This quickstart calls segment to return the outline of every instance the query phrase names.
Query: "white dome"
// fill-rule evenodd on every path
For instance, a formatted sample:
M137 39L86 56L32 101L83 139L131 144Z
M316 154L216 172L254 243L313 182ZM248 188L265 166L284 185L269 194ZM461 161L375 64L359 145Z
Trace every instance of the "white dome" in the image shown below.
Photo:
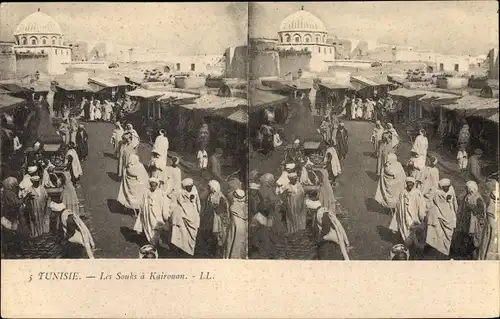
M34 34L54 34L61 35L63 34L59 24L55 19L44 13L38 11L28 16L24 19L21 22L17 27L13 35Z
M326 34L327 30L323 22L317 17L311 13L305 10L301 10L290 15L283 20L280 26L280 32L298 31L319 32L325 32Z

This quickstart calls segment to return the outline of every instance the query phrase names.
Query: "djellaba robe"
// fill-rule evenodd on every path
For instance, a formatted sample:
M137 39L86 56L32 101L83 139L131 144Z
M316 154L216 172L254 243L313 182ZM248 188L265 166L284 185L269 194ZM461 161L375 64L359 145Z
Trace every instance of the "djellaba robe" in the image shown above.
M147 188L147 184L149 177L144 165L140 162L139 157L135 154L130 156L129 160L124 169L124 175L122 179L117 200L125 207L131 209L139 209L143 195Z
M196 209L195 205L189 200L189 194L186 192L178 197L177 200L171 208L172 232L171 243L185 253L192 256L194 255L195 251L196 240L200 224L200 216Z
M433 200L433 204L429 209L427 215L427 222L426 243L444 255L449 255L453 233L456 226L456 214L452 207L453 203L447 200L447 194L440 189Z
M175 167L171 166L167 166L166 169L166 173L168 177L168 179L171 184L171 193L175 193L180 191L182 187L181 182L182 184L182 179L181 172L180 168L177 166Z
M118 161L117 166L117 173L120 178L124 175L124 171L130 155L134 153L134 151L130 143L124 145L122 141L120 148L120 152Z
M383 174L379 177L376 193L374 199L385 208L396 208L401 193L404 189L406 176L404 169L400 163L396 161L385 166L383 170Z
M79 158L83 160L88 156L88 136L87 132L83 129L81 129L77 131L76 136L76 148Z
M377 176L380 176L383 172L384 166L387 160L387 158L390 153L394 153L394 150L391 144L386 142L381 142L381 143L378 150L377 163Z
M425 202L421 193L418 189L414 188L410 191L406 190L402 191L397 202L395 214L394 214L389 227L391 231L397 232L399 231L403 240L407 239L411 232L410 228L414 222L422 222L425 215Z
M343 129L339 129L336 134L336 148L339 158L339 159L343 159L347 156L348 150L348 133L346 129L345 128Z
M157 189L154 191L147 191L143 196L140 205L140 211L133 229L138 232L143 232L150 243L153 244L153 239L155 238L156 228L166 222L165 218L169 218L169 211L170 201L167 196L163 196L161 189Z
M69 171L65 171L64 174L64 185L63 189L61 193L61 197L62 203L64 203L67 209L71 210L74 214L79 214L80 210L79 207L79 203L75 187L71 181L71 175Z
M305 197L305 192L299 182L294 185L289 184L286 188L284 196L285 212L287 227L287 231L290 235L306 228L306 216L304 203Z
M247 224L248 216L248 208L245 200L235 200L230 207L230 223L228 229L226 241L225 240L224 258L229 259L246 259L247 255L248 223Z
M498 198L491 198L486 211L487 215L486 223L484 227L480 245L479 249L478 258L480 260L499 260L498 232L500 228L498 217L498 213L500 210L499 202Z
M44 187L40 186L37 188L31 187L29 192L34 195L32 198L28 199L28 203L26 211L27 215L25 219L28 225L30 236L33 238L50 232L50 211L48 206L49 202L49 197Z
M114 130L111 138L111 142L115 150L115 156L119 157L119 151L120 145L124 131L122 128L117 128L115 129Z

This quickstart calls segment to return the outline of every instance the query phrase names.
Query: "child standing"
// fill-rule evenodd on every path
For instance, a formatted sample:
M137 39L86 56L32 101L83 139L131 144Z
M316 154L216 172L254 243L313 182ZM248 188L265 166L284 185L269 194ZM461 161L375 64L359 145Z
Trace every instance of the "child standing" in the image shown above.
M208 155L206 150L205 149L205 148L200 149L197 154L198 164L200 170L206 170L208 165Z
M463 145L461 145L457 154L457 159L459 168L462 172L466 171L468 163L468 155Z

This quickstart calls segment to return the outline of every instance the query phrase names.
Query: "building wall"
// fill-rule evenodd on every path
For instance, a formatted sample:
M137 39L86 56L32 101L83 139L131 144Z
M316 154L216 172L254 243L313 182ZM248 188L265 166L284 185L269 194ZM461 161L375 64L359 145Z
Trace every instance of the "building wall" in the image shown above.
M217 73L222 73L224 65L219 62L223 57L222 55L200 55L198 56L169 56L164 58L164 61L172 63L174 67L173 72L187 72L202 73L206 74L214 72Z
M280 54L279 60L280 74L282 77L288 73L296 74L299 68L305 71L314 71L314 66L312 62L312 57L305 55L289 55L285 56Z
M338 60L328 63L328 65L334 69L336 67L360 68L362 69L367 68L371 68L371 63L372 65L373 61L367 61L369 60L364 61L358 60Z
M51 45L56 46L62 46L64 42L64 38L62 35L50 34L25 34L16 36L16 44L23 46L47 46Z
M327 44L327 33L323 32L303 32L299 31L299 32L292 31L290 32L278 32L279 39L279 43L283 45L292 45L307 44L305 45L312 44Z
M489 64L488 77L491 79L499 79L499 67L500 69L499 63L499 59L498 48L490 50L490 51L488 55Z
M225 73L225 77L230 78L238 78L247 79L247 66L248 46L239 46L237 47L231 47L227 48L225 53L226 59Z
M0 53L0 80L13 79L16 77L16 58L14 54L10 53L4 54L6 53L2 53L1 55Z
M468 57L460 56L438 55L436 58L436 71L439 72L463 73L469 71L469 61ZM458 65L458 72L455 69L455 65Z
M435 61L436 57L435 53L425 50L415 50L412 48L400 48L396 47L395 52L393 53L395 56L395 60L398 61L410 62L417 61L427 62L431 62L433 63Z
M23 77L34 73L37 71L41 73L46 73L50 74L49 69L50 64L48 55L40 56L42 55L36 56L32 55L30 56L16 55L16 69L17 77Z
M336 59L342 59L342 60L350 58L350 54L352 50L352 42L349 40L334 38L336 39L332 39L332 45L334 46L336 55L335 56Z
M372 61L376 61L393 62L395 58L394 52L393 52L392 48L388 47L379 47L372 51L368 52L368 53L365 58L368 59Z
M353 47L351 52L350 53L350 58L353 59L358 59L364 57L368 54L369 49L368 47L368 43L365 41L361 41L354 47Z
M88 58L89 49L88 44L89 43L81 41L79 42L71 43L72 52L71 56L71 60L76 61L86 61Z
M249 58L250 68L250 79L257 79L261 77L265 77L280 76L280 59L279 55L277 51L258 51L252 53L250 60Z
M103 61L87 61L83 62L79 61L72 61L68 63L62 63L62 64L67 70L72 69L108 69L108 63Z
M11 79L16 78L16 60L13 48L14 43L8 42L0 42L0 80Z
M251 50L255 49L260 50L275 50L277 46L277 41L268 39L256 38L250 38L249 42L250 44L250 48Z

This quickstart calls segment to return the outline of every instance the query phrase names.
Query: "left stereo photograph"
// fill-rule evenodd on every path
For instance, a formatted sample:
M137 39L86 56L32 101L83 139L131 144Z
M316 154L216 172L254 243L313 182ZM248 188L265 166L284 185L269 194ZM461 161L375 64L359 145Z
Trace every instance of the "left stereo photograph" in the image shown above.
M248 147L247 136L248 109L246 79L246 54L237 54L247 43L248 3L122 3L77 3L3 3L0 8L1 23L0 106L1 122L1 165L2 259L46 259L159 258L246 259L248 235L247 182Z

